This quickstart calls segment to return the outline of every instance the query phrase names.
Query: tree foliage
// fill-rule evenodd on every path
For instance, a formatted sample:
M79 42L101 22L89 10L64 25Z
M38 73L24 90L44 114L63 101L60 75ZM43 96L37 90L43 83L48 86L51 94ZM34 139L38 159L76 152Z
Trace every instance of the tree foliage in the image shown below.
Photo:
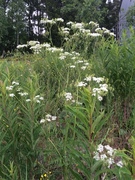
M93 21L98 22L103 20L104 6L101 10L101 6L102 2L101 0L70 0L72 1L61 0L63 1L63 5L61 9L62 15L63 18L67 21L71 21L86 22Z
M129 26L134 26L135 24L135 5L130 7L129 8L129 9L126 16L127 22Z
M46 2L46 10L47 14L50 19L53 18L62 17L67 23L67 21L71 21L82 22L82 21L87 23L91 21L98 22L100 25L110 29L115 25L118 20L118 14L119 10L120 2L119 0L114 0L114 2L112 3L106 4L106 0L57 0L59 1L51 0L52 1L48 0Z
M0 53L1 54L3 50L14 50L17 45L26 43L30 40L37 40L41 42L45 41L43 34L44 29L43 24L40 23L41 19L44 18L52 19L53 18L63 18L65 22L71 21L76 22L83 22L87 23L91 21L98 22L101 27L105 27L111 29L116 22L117 18L119 4L119 0L115 0L113 4L109 3L107 6L106 0L45 0L47 1L41 0L17 0L19 1L11 0L0 0L0 44L1 48ZM51 33L55 33L55 30Z
M55 18L62 17L61 14L61 9L63 5L63 0L46 0L45 3L46 10L45 8L45 10L47 14L50 19Z
M105 20L105 27L109 29L113 28L116 24L118 21L118 17L120 6L120 0L114 0L114 2L112 3L107 4L106 7L107 7L107 11L104 18Z
M41 39L42 30L43 30L42 26L40 23L41 19L45 17L46 16L45 9L45 4L44 0L20 0L16 1L12 0L0 0L0 44L1 48L0 52L1 54L3 50L13 50L18 44L22 44L27 42L29 40L37 40Z
M25 20L26 14L26 10L25 12L26 6L23 0L18 0L20 1L11 1L9 2L7 7L8 9L7 13L8 19L8 23L9 21L11 25L13 30L15 33L16 44L18 45L20 40L20 38L25 30L25 26L26 18Z

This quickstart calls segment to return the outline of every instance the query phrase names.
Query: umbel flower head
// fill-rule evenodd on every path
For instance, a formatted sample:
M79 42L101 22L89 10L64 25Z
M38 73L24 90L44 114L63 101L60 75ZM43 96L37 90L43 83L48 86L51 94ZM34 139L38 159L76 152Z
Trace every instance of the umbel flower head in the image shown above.
M45 119L41 119L40 122L42 124L46 122L54 121L57 120L57 116L53 116L49 114L48 113L45 117Z
M116 151L118 150L114 149L108 145L103 146L102 144L99 144L96 151L94 152L94 156L93 158L98 161L103 161L105 165L107 165L108 168L111 168L113 164L114 165L115 165L119 167L123 167L123 163L121 159L116 161Z

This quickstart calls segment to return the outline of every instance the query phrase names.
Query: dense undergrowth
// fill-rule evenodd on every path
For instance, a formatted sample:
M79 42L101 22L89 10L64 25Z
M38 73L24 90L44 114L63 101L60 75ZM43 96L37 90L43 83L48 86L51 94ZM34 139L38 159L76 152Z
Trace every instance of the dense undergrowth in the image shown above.
M57 48L53 46L53 40L49 36L50 42L42 44L32 41L25 45L19 45L20 52L18 52L12 57L8 57L0 61L0 163L0 180L41 180L45 179L56 180L67 180L71 179L84 180L84 179L91 180L107 179L128 180L135 178L135 134L134 130L135 126L134 106L135 92L135 55L134 51L135 45L135 38L133 33L131 38L127 39L123 37L122 46L115 39L114 34L104 28L100 28L97 23L91 22L89 24L68 22L67 27L62 27L63 20L61 18L50 21L43 21L48 26L48 37L54 24L58 26L57 30L60 37L61 47ZM28 48L35 54L20 54Z

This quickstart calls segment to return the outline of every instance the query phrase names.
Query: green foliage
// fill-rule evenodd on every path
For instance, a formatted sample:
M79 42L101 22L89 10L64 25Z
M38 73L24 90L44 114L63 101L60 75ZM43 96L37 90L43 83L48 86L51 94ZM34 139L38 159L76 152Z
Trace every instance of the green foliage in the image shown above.
M43 42L48 39L44 38L43 31L47 36L47 30L46 33L40 19L48 17L50 19L58 18L62 17L66 22L70 21L83 22L87 23L90 21L94 21L107 28L111 29L115 25L118 15L119 3L121 3L117 0L112 4L106 5L106 1L96 0L72 0L68 1L62 0L45 0L47 1L42 0L38 1L31 0L20 0L16 1L6 0L0 0L0 17L1 15L0 24L0 44L1 48L0 53L1 55L4 49L6 51L14 51L17 45L26 43L29 40L37 40ZM60 36L56 33L57 31L57 27L53 25L52 34L53 40L55 45L60 46L61 44Z
M103 113L105 112L100 112L100 109L97 109L97 106L96 97L93 97L91 92L90 89L85 88L79 92L78 101L82 103L84 105L82 106L77 105L75 106L67 106L67 112L68 112L70 116L68 121L69 125L69 130L70 134L73 134L72 139L74 140L74 144L71 149L70 145L68 148L68 152L70 152L70 162L75 165L74 166L69 168L74 178L79 179L84 179L82 178L91 179L98 179L100 176L104 171L104 168L100 174L98 170L101 168L101 162L95 162L93 158L94 147L94 143L99 136L101 130L108 119L110 117L104 117L107 116Z
M129 7L128 11L126 15L127 23L128 21L128 26L134 26L135 22L134 15L135 17L135 5L130 7Z
M6 1L1 0L0 3L0 13L1 17L0 24L1 31L0 32L0 40L1 50L0 54L2 54L2 50L9 51L14 51L17 45L25 43L29 40L33 39L34 40L35 38L41 41L42 42L44 38L40 32L42 28L42 26L40 23L41 18L45 17L45 12L44 14L45 8L44 1L40 1L38 4L38 1L33 1L19 0L15 2L16 1L4 0ZM33 31L34 26L38 27L36 32Z
M134 96L134 70L135 66L134 65L134 57L135 57L133 52L134 50L134 34L132 34L132 37L127 40L128 39L123 39L122 44L123 45L120 45L116 42L104 42L103 46L98 49L95 54L94 61L93 65L95 70L99 73L99 75L107 77L109 80L109 82L114 89L114 94L115 98L127 99L126 98L130 97L131 100L133 95ZM100 68L100 72L99 70Z
M42 107L43 106L33 101L34 96L36 95L38 91L37 87L38 87L36 76L32 76L28 73L24 76L22 81L22 76L17 75L17 71L15 72L14 66L8 68L8 66L4 68L5 63L0 66L3 68L3 73L1 70L1 76L2 78L0 83L1 101L1 109L0 107L1 115L0 123L1 129L1 133L2 135L0 140L1 148L1 154L0 158L1 166L1 171L0 175L4 178L13 179L24 179L26 176L26 179L34 179L35 175L39 173L38 162L38 158L40 151L40 147L38 147L39 139L41 130L41 126L38 121L41 117ZM22 66L19 71L19 73L23 73L24 70ZM8 87L12 87L10 91L8 93ZM32 101L27 102L27 98L28 98ZM20 84L16 84L15 82L20 82ZM28 97L23 97L25 96L30 96ZM24 81L25 78L25 85ZM19 90L20 88L20 94ZM18 67L19 68L20 64Z
M132 136L129 140L129 142L131 146L132 149L131 150L132 157L131 166L133 174L133 177L135 177L135 165L134 167L135 159L135 138Z
M77 120L73 120L71 121L72 123L75 122L75 123L73 126L73 131L77 128L80 134L82 130L83 134L84 132L85 138L86 138L91 142L92 142L97 138L97 134L101 132L99 131L103 128L102 127L106 122L106 120L110 117L105 117L105 116L104 112L100 112L100 109L96 109L96 97L94 97L92 96L92 92L90 92L90 89L84 89L81 93L78 98L78 101L80 98L80 103L81 101L84 107L67 107L69 110L73 115L73 117Z
M114 115L113 119L118 123L119 128L123 131L124 129L125 133L127 133L129 126L130 128L134 126L134 111L132 111L134 108L134 96L135 78L134 80L135 74L134 75L135 70L134 61L135 56L133 52L135 47L134 44L135 39L134 35L134 31L131 29L132 34L130 38L126 39L126 35L123 35L122 44L120 44L116 41L110 41L110 40L103 43L102 44L97 50L95 47L95 52L92 58L92 64L94 72L99 76L105 76L108 80L108 82L111 86L113 90L112 98L114 109ZM130 117L130 121L128 120Z
M46 32L45 37L51 45L52 46L60 47L62 46L63 47L65 51L75 51L82 54L84 57L89 58L89 56L94 52L92 51L97 48L101 45L101 41L103 44L105 40L110 39L114 39L115 35L105 28L100 28L98 23L91 21L88 23L83 23L85 22L80 23L72 22L71 21L66 23L65 27L63 26L65 22L64 21L62 18L56 18L51 20L45 19L42 20L42 23L45 24ZM58 42L56 41L59 36L59 40ZM54 33L55 30L55 35Z
M53 0L47 0L45 4L46 6L46 12L50 19L54 18L58 18L61 17L60 9L62 5L62 1L60 0L55 1Z
M30 47L34 54L27 54L21 55L18 51L13 58L6 58L4 62L0 61L0 160L0 179L18 179L22 180L27 179L35 180L52 179L81 179L95 180L102 179L134 179L134 86L134 33L131 39L124 39L121 46L115 41L114 36L110 31L105 28L99 28L98 24L93 22L87 23L77 23L69 22L70 28L66 28L62 27L64 23L61 18L46 21L51 45L47 43L41 44L36 41L32 41L28 42L28 46L33 45ZM54 24L48 24L54 22L61 40L61 48L53 47L53 36L50 34ZM27 47L26 43L18 48ZM129 142L128 139L133 136ZM68 39L64 41L66 36Z
M0 43L2 38L7 32L6 27L6 21L7 21L4 15L4 9L2 8L0 8L0 18L1 16L0 21L0 30L1 28L0 33Z
M15 42L18 46L20 39L20 34L22 34L22 31L26 31L24 30L25 28L25 18L26 14L25 10L26 8L23 0L20 0L16 2L10 1L9 0L8 7L9 9L7 14L8 18L8 22L10 22L10 26L12 22L12 28L14 25L14 30L16 34L16 42Z
M104 26L109 29L111 29L115 28L116 23L117 24L119 17L119 12L121 3L122 2L118 0L114 0L112 4L111 2L107 4L104 3L107 1L103 1L102 5L103 7L101 8L106 7L105 11L105 15L104 22L105 23Z
M117 21L119 9L120 2L117 0L114 1L114 3L109 3L107 6L106 1L107 0L100 1L102 0L80 0L82 1L76 0L68 1L62 0L62 6L60 10L61 14L61 16L66 22L70 21L83 22L87 23L90 21L98 22L100 25L110 29L113 28L113 27Z

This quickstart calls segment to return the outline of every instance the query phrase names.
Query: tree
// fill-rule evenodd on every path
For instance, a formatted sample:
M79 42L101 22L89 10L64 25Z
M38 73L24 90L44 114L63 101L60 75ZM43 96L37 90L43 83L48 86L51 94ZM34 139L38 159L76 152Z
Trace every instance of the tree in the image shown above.
M115 28L114 27L118 21L118 17L120 6L120 0L114 0L113 3L110 2L107 4L106 5L104 1L103 6L106 6L107 10L105 17L105 27L109 29Z
M4 9L3 7L0 7L0 43L2 38L7 32L6 29L7 24L7 20L5 16Z
M30 40L44 41L43 35L42 37L43 24L40 23L41 19L47 17L50 19L55 18L63 18L65 22L72 21L80 22L84 22L89 23L87 22L93 21L98 22L101 27L103 26L110 29L113 27L117 20L118 14L119 4L120 4L119 0L114 0L114 4L110 3L106 4L106 0L17 0L19 1L11 0L0 0L0 43L1 49L9 50L14 49L16 45L25 43ZM54 29L53 34L56 30Z
M99 23L100 25L110 29L115 25L118 19L118 15L120 2L119 0L115 0L113 1L115 2L106 4L106 0L57 0L46 0L46 12L49 18L49 19L54 18L60 17L64 19L67 23L67 21L86 22L94 21Z
M25 26L26 20L26 6L23 0L18 0L20 1L10 1L8 4L7 9L8 21L11 25L15 34L16 43L14 44L18 45L20 42L20 37L22 36L23 32L26 32Z
M135 24L135 5L128 8L130 9L127 11L126 18L128 25L129 26L134 26Z
M61 15L61 9L63 5L63 0L46 0L45 3L45 7L46 7L45 11L50 19L55 18L63 17Z
M5 37L8 35L8 25L9 27L8 23L8 19L6 15L7 3L8 5L9 0L0 0L0 48L1 46L0 50L0 53L1 55L4 50L5 52L5 47L7 47L7 42L5 41L7 41Z
M24 0L26 4L27 10L26 14L27 20L26 19L27 24L26 22L27 25L26 25L28 33L28 40L34 40L32 39L38 40L42 39L41 36L42 36L43 38L42 33L43 28L41 23L40 22L42 18L46 17L45 7L45 3L44 0Z
M92 21L99 22L99 23L102 22L104 16L103 15L103 9L101 9L101 5L102 1L100 0L69 0L71 1L62 0L63 4L62 9L61 7L62 17L67 21L88 22Z
M44 0L17 0L19 1L11 0L0 0L0 43L1 49L8 50L10 50L15 49L18 44L23 44L30 40L40 40L40 41L44 39L42 33L43 28L41 23L40 22L42 18L46 16L45 9L45 4Z

